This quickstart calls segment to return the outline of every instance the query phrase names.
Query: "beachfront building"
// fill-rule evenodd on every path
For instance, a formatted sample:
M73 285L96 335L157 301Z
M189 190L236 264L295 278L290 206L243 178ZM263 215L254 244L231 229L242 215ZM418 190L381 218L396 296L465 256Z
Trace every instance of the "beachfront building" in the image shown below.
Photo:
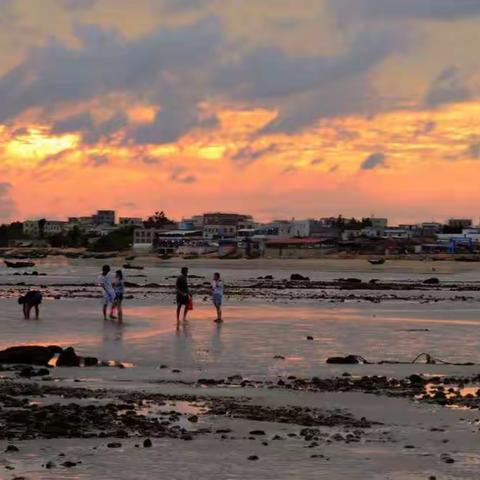
M255 230L255 237L272 238L287 238L291 237L291 230L292 228L290 220L275 220L275 221L260 225Z
M116 212L113 210L98 210L97 213L92 216L92 223L95 225L115 225L116 217Z
M459 229L463 229L471 227L473 223L471 219L457 218L452 218L448 220L448 227L453 228Z
M332 239L308 238L287 238L283 239L272 239L265 242L264 255L269 258L294 258L298 259L307 258L317 258L329 253L336 251L336 241Z
M251 215L246 215L226 213L216 212L218 213L208 213L203 216L203 237L210 240L215 239L236 238L239 230L254 228L256 226Z
M382 237L386 238L399 239L410 239L414 237L415 235L415 231L407 228L403 228L399 227L389 227L384 229Z
M52 220L48 220L44 222L43 231L43 233L45 237L49 237L57 235L64 233L66 228L67 222L63 221Z
M38 220L28 220L24 222L23 223L23 234L28 236L31 237L35 238L39 237L40 233L40 229L39 222Z
M63 233L65 230L68 222L53 220L47 220L43 219L41 220L28 220L23 223L23 233L28 236L32 238L49 237Z
M155 235L158 233L163 232L163 230L152 228L138 228L134 230L133 248L140 250L153 250Z
M202 215L196 215L189 218L184 218L179 222L178 226L179 230L203 230L204 220L204 216Z
M180 253L184 255L199 255L208 252L209 242L202 238L202 230L171 230L169 231L159 231L154 234L153 245L153 249L158 253L162 255L170 255Z
M130 226L141 227L143 224L143 219L139 217L120 217L119 220L119 225L122 226Z

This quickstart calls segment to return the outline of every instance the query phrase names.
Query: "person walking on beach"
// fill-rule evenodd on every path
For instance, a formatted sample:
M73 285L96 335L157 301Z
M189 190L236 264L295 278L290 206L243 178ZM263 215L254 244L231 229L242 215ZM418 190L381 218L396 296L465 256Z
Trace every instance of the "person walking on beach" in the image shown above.
M117 270L116 272L114 284L115 299L114 304L114 309L116 309L119 323L123 323L123 301L125 289L123 274L122 270Z
M214 275L212 283L212 300L214 305L216 309L217 315L215 322L219 323L223 323L222 314L222 307L224 291L224 284L221 278L220 273L216 272Z
M41 292L36 290L31 290L33 291L29 291L18 299L18 303L23 306L23 313L25 319L30 319L30 314L32 309L35 309L35 317L37 321L39 318L39 307L43 300L43 296Z
M113 312L115 299L115 292L113 286L112 278L110 272L110 266L104 265L102 268L102 272L97 281L97 285L102 288L103 296L103 312L104 320L107 320L108 307L110 307L110 319L116 319Z
M177 327L180 322L180 317L182 306L184 309L183 316L183 320L185 322L191 301L191 297L188 284L188 271L189 271L187 267L183 267L181 270L181 275L177 278L176 283L176 288L177 318Z

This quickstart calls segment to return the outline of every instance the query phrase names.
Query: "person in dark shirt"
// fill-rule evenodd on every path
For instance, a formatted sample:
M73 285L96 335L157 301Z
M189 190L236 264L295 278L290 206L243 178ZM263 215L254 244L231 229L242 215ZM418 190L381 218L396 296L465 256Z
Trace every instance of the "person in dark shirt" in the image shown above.
M39 307L42 302L43 298L42 293L36 290L31 290L24 295L19 298L18 303L23 306L23 313L25 319L30 319L30 315L32 308L35 309L35 317L38 321L39 317Z
M177 278L176 285L176 292L177 314L177 326L180 321L180 317L182 306L184 310L183 315L183 321L185 321L187 316L190 299L190 293L188 285L188 268L184 266L181 270L181 275Z

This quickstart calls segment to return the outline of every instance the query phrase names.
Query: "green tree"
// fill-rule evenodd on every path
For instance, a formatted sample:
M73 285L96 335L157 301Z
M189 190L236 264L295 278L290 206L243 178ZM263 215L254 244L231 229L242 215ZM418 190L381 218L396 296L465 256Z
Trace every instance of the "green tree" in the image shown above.
M90 250L98 252L116 251L125 250L131 248L133 243L133 235L134 227L124 227L99 238L94 244L89 247Z
M172 228L177 224L173 220L169 219L163 211L158 211L160 212L156 212L145 221L144 222L144 228L154 228L158 229L165 228Z

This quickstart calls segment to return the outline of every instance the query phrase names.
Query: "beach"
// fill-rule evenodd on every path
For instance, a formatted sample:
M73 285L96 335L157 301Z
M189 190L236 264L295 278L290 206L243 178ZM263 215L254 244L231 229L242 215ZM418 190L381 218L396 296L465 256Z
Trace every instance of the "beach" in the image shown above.
M2 372L2 427L0 478L51 479L55 478L104 479L118 478L227 479L329 478L368 479L474 479L478 468L479 404L478 353L480 284L477 264L454 262L389 261L376 267L363 260L198 260L190 261L137 258L134 263L145 269L126 271L125 325L102 321L100 294L94 283L104 260L78 260L50 257L36 261L37 276L0 268L0 302L2 317L0 349L16 345L45 345L72 346L79 355L96 357L110 366L49 368L49 375L26 377L6 365ZM195 305L187 324L176 330L174 299L175 277L183 264L189 265ZM16 297L26 290L40 287L45 294L40 320L23 321ZM217 326L207 284L216 270L221 272L226 285L225 323ZM372 363L352 365L326 364L327 357L358 355ZM82 418L75 428L51 428L69 418ZM411 363L420 353L429 353L437 364ZM110 260L113 269L125 263L121 257ZM292 280L292 274L301 275L305 280ZM15 420L10 409L21 411Z

